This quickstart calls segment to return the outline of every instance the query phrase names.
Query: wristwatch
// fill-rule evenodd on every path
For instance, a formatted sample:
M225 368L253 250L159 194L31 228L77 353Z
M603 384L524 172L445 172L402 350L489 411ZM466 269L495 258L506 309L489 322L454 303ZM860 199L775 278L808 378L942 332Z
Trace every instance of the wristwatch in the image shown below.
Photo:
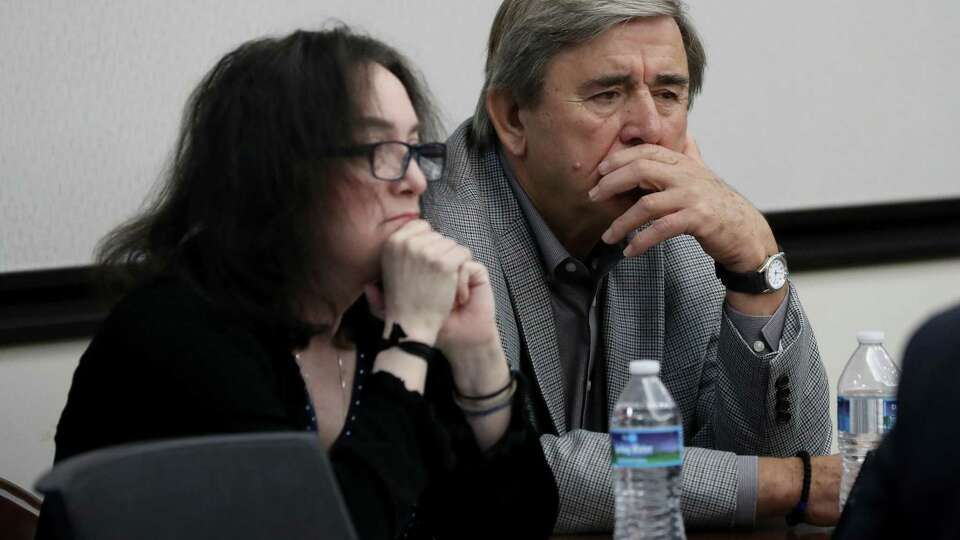
M715 261L715 273L728 290L745 293L756 294L773 293L783 288L787 284L788 268L786 258L782 251L768 257L756 271L742 273L730 271Z

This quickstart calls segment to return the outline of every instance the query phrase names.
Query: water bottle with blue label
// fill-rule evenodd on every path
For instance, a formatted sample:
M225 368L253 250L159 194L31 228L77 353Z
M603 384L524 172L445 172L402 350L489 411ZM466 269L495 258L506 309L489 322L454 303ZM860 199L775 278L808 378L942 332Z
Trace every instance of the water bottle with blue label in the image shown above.
M610 422L613 476L615 485L615 540L660 539L668 540L685 539L684 526L680 508L681 470L683 455L683 430L679 412L673 399L659 378L660 363L649 359L630 362L631 379L621 394Z
M900 375L900 371L883 346L884 334L878 331L862 331L857 333L859 345L847 363L839 379L837 409L839 449L842 455L843 471L841 482L839 503L841 511L868 452L876 448L884 435L893 427L897 412L897 387Z

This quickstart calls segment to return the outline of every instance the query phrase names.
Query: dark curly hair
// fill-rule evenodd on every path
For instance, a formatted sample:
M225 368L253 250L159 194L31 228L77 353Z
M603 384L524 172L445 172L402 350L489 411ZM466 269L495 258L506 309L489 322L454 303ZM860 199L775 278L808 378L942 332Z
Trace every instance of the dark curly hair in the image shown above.
M249 41L223 57L193 92L187 104L177 145L161 189L144 212L109 233L97 248L97 260L111 277L121 276L124 289L156 276L172 274L188 281L219 308L270 329L292 345L304 345L311 334L322 331L304 318L304 299L315 298L324 285L318 281L317 231L326 214L331 185L342 177L334 150L354 141L353 120L359 115L369 83L364 65L381 64L402 82L420 120L420 140L437 140L440 125L420 77L395 49L341 26L325 31L297 31L285 37Z

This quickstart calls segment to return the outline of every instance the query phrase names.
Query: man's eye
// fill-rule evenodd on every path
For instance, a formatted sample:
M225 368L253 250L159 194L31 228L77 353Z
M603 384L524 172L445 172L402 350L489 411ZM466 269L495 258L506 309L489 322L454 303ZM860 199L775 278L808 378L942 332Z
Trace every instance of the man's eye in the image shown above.
M679 99L679 95L672 91L662 91L656 94L659 98L671 101L676 101Z
M618 100L621 95L619 91L610 90L594 95L591 99L598 102L603 103L610 103Z

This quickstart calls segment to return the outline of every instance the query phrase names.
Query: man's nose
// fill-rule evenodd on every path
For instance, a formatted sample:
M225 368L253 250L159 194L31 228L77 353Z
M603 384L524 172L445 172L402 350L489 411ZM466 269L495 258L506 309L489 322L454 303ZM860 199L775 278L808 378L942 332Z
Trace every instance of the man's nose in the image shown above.
M631 97L623 111L624 116L620 134L621 142L627 146L634 146L640 144L659 144L662 134L662 125L660 116L653 96L647 89L642 89Z

